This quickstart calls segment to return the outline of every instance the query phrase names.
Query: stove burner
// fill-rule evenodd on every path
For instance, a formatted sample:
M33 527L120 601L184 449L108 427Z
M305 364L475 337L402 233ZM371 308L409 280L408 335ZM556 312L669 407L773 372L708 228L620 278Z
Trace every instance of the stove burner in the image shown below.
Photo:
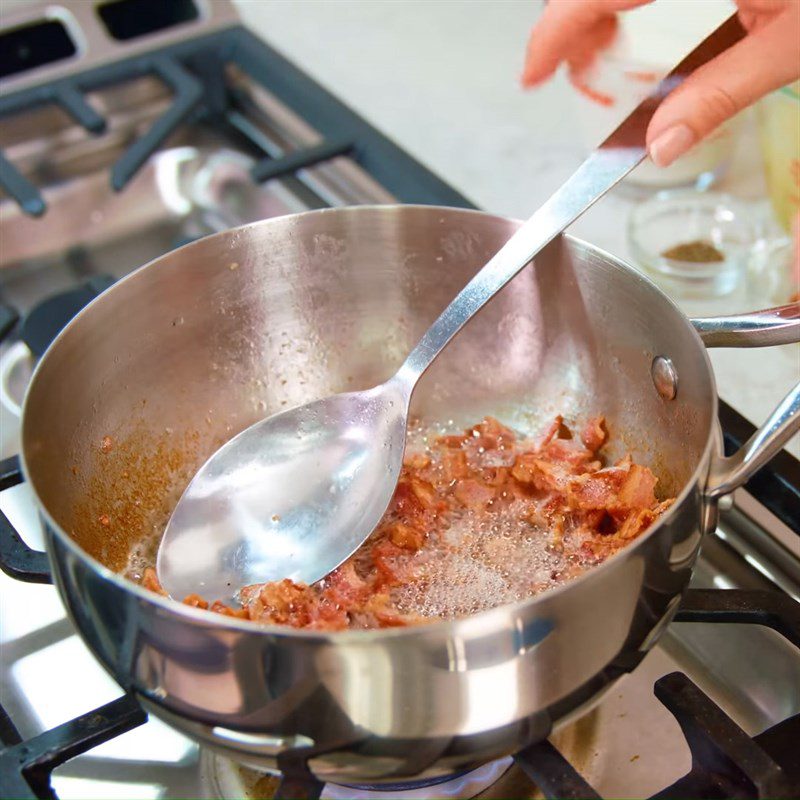
M484 765L474 770L460 773L456 775L427 781L390 784L350 784L343 786L327 783L321 795L322 800L378 800L382 798L399 797L420 800L435 800L439 798L472 798L496 782L511 765L513 760L510 756Z
M322 786L319 796L321 800L391 800L396 797L405 800L467 800L475 797L498 781L512 767L512 757L506 757L461 774L425 781L414 781L383 784L340 785L329 783ZM277 794L280 778L262 775L241 767L228 759L209 753L204 753L202 768L216 796L222 799L248 797L289 797L289 794Z
M800 788L800 762L793 748L800 739L800 714L788 719L753 738L748 736L684 674L676 672L665 676L655 683L654 693L679 722L692 754L692 769L685 776L649 799L666 800L670 798L753 798L796 797ZM248 781L258 789L248 791L245 771L225 759L213 755L212 781L221 797L254 796L276 798L304 798L308 800L379 800L393 797L414 798L472 798L500 779L515 763L547 798L601 798L593 788L548 740L530 746L513 757L499 760L462 775L420 785L412 783L348 786L321 783L309 774L303 778L295 761L295 772L280 779L265 776ZM763 618L762 606L747 604L748 597L762 602L769 593L728 590L692 590L684 612L684 619L696 621L701 613L707 620L750 623ZM795 602L776 593L779 603L788 616L781 622L774 616L776 630L788 622L790 628L798 612ZM736 619L729 616L732 604L738 607ZM720 618L713 619L715 599ZM787 635L791 641L799 641L795 635Z
M119 192L175 130L191 119L224 120L238 129L262 155L251 168L251 177L257 183L288 175L344 155L352 157L401 202L420 202L464 207L469 205L465 198L423 169L402 150L364 122L243 27L235 25L210 36L198 37L167 46L147 56L131 57L90 69L75 77L66 76L32 88L6 92L0 99L0 118L43 105L56 104L89 133L100 135L106 131L107 121L85 98L84 94L137 77L153 75L172 91L172 104L138 140L134 141L113 165L110 177L112 188ZM290 106L321 134L322 142L275 156L263 148L260 140L248 127L236 126L232 112L233 92L226 86L223 74L227 64L236 64L260 83L267 75L272 82L264 86ZM0 152L0 184L28 215L39 216L46 212L46 204L39 189Z
M88 304L114 283L114 277L106 275L97 275L69 291L53 295L30 310L23 321L21 328L20 336L34 356L41 357L62 329Z

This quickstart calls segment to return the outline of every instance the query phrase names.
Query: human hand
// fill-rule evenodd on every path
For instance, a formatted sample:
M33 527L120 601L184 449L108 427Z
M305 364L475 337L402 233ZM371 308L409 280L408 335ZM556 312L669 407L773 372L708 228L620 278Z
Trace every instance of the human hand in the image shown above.
M766 94L797 79L800 75L800 0L738 0L739 17L748 34L744 39L696 71L663 101L653 116L647 131L647 147L651 159L657 166L668 166L725 121ZM613 42L617 26L616 13L647 4L652 0L550 0L529 38L522 83L527 88L536 86L551 76L562 62L567 63L572 78L577 79L589 67L597 53Z

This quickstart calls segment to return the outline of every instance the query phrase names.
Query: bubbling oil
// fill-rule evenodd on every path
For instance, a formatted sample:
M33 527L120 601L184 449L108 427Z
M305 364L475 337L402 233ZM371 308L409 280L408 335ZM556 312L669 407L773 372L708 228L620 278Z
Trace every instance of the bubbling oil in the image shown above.
M517 500L492 510L459 508L447 512L438 535L429 537L423 549L411 556L403 556L401 568L408 571L409 580L391 592L392 603L403 613L428 618L453 619L524 600L566 582L597 564L597 559L579 549L584 537L579 530L568 531L571 547L565 548L561 536L557 541L550 528L530 522L531 502ZM407 459L421 453L432 460L434 469L442 468L436 463L441 453L433 445L439 437L462 432L452 420L433 424L411 423L406 446ZM471 466L495 466L503 457L503 452L475 452ZM517 448L524 450L535 446L517 432Z
M393 591L392 599L400 612L424 617L449 619L469 615L498 606L521 601L565 582L594 564L590 558L566 550L552 541L552 532L524 520L529 504L517 502L495 512L468 510L449 515L448 525L437 539L431 539L417 556L411 580Z

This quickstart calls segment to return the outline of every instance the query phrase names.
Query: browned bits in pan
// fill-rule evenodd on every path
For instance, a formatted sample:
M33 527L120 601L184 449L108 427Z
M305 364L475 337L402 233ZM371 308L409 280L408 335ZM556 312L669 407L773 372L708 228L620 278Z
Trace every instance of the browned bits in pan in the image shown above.
M113 433L111 453L95 445L89 448L89 458L77 477L70 477L76 482L75 499L72 505L69 525L75 540L87 553L115 571L125 570L131 551L152 534L155 526L163 526L177 498L213 443L201 441L195 430L169 436L163 433L155 434L143 425L133 424L127 433ZM99 521L104 515L109 519L109 526Z

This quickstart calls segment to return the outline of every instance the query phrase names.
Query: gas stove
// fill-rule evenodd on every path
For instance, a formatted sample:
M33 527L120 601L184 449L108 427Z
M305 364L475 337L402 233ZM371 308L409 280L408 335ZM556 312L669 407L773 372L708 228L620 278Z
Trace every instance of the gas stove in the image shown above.
M788 797L800 795L800 482L800 463L783 452L723 509L718 530L705 543L692 588L658 646L589 713L568 722L547 741L471 772L429 785L323 786L309 772L304 748L282 754L282 776L259 775L213 755L147 714L106 675L74 631L52 586L38 516L18 468L19 406L36 359L72 315L115 280L177 245L247 221L315 208L364 203L416 202L467 207L471 204L246 29L227 2L119 0L24 6L1 20L3 63L0 141L0 303L0 429L0 676L0 797L475 797ZM750 436L754 426L724 403L721 418L727 446L733 449Z

